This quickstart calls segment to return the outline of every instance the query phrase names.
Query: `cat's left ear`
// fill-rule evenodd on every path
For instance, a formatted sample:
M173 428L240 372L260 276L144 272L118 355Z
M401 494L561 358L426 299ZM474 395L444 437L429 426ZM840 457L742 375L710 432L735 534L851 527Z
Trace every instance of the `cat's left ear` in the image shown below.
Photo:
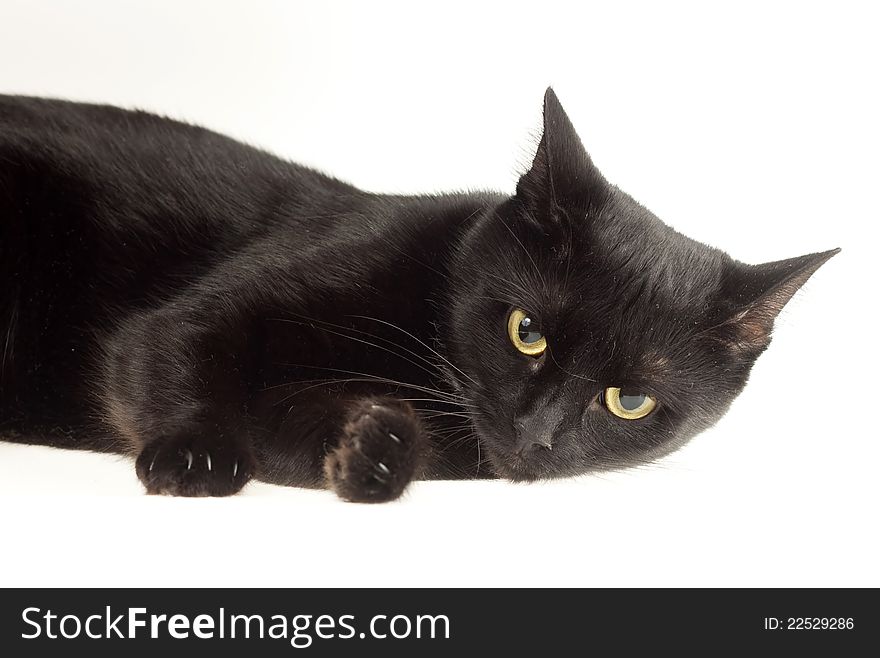
M552 88L545 91L543 110L543 133L531 167L520 179L517 185L516 196L541 214L552 213L555 208L587 208L600 202L600 196L606 193L608 185L604 178L594 165Z
M839 252L840 248L758 265L745 265L738 262L729 274L725 283L728 301L733 305L734 311L730 319L719 327L725 338L734 348L760 351L769 344L774 322L781 310L818 268Z

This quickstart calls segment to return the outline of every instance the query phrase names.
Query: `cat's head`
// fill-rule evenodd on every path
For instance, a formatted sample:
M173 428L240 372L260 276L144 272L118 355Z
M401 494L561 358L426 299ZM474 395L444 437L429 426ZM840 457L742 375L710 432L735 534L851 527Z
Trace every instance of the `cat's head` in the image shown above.
M769 343L775 317L795 292L837 249L761 265L747 265L674 231L625 193L608 183L594 166L552 89L545 94L543 134L531 167L519 180L515 196L479 219L463 239L453 273L455 284L447 340L455 364L465 373L460 386L473 408L481 449L501 476L519 480L573 475L599 469L624 467L663 456L718 420L744 386L754 362Z

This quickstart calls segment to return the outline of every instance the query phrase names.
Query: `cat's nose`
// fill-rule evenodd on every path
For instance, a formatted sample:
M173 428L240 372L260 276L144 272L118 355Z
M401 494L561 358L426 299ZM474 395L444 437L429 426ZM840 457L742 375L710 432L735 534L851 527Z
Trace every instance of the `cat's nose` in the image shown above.
M514 449L515 453L522 456L530 452L534 452L540 449L552 449L552 440L555 428L543 417L530 417L516 420L514 424L517 437Z

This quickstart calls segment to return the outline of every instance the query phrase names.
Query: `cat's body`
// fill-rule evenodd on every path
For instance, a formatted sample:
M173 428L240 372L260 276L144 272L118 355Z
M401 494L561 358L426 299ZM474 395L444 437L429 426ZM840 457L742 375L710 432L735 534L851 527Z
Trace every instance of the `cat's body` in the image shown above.
M750 269L669 229L601 178L588 159L551 91L547 93L543 142L515 197L491 194L406 197L371 194L203 129L142 113L48 100L0 96L0 438L136 455L138 474L149 491L193 495L234 494L251 476L287 485L331 487L352 501L396 498L413 477L549 477L625 465L662 455L717 419L746 381L751 364L767 344L774 314L830 253ZM622 420L602 409L609 386L648 392L658 408L642 419ZM521 307L541 321L541 334L508 328L508 319ZM530 356L524 342L539 336L547 336L547 348ZM693 400L676 400L688 388Z

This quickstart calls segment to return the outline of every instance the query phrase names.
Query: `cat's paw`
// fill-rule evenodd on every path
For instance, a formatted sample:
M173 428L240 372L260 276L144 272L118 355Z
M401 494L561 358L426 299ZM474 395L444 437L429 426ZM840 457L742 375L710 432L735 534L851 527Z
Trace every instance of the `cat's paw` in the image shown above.
M410 405L393 399L376 398L359 401L350 410L337 446L325 459L325 473L330 487L343 499L354 502L385 502L398 498L412 479L419 464L423 431Z
M181 436L154 441L147 445L141 452L136 461L136 472L148 493L195 497L232 495L240 490L253 476L255 463L250 451L236 443L220 439L196 436Z

